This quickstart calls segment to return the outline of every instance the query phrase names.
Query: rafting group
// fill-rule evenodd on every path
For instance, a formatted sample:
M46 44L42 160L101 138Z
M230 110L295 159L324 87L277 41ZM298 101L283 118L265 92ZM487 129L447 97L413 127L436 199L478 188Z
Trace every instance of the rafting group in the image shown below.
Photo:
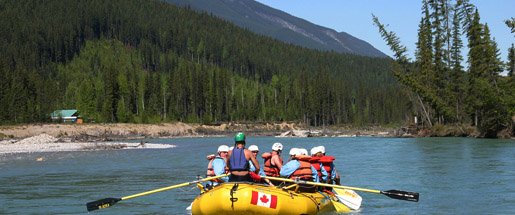
M334 157L326 156L324 146L318 146L311 149L311 157L305 148L292 148L289 152L290 158L284 165L281 156L284 146L280 143L273 144L271 153L263 153L264 166L262 170L257 159L259 148L254 144L245 149L246 139L244 133L237 133L234 138L235 146L231 149L226 145L218 146L217 155L206 156L209 161L206 174L206 178L119 198L107 198L86 203L87 211L107 208L120 201L168 190L191 185L195 185L200 189L200 193L187 209L193 214L298 214L345 213L360 210L362 198L355 191L360 191L386 195L391 198L415 202L419 201L419 193L397 190L381 191L340 185L340 178L333 163Z
M207 177L217 177L203 186L198 185L202 192L191 205L192 214L315 214L326 211L348 212L359 209L361 202L361 197L352 190L347 190L315 185L308 182L330 185L334 183L340 186L340 178L333 162L335 158L325 155L325 146L316 146L311 149L311 157L306 149L300 148L293 148L289 150L289 160L284 164L281 155L284 148L281 143L273 143L271 152L263 153L264 165L262 169L258 162L259 146L253 145L246 148L246 138L244 133L237 133L234 138L235 142L234 148L224 145L218 146L217 155L208 155Z
M290 157L285 165L281 156L284 146L280 143L273 144L271 153L267 152L261 156L264 160L264 166L262 169L257 160L259 153L259 147L255 145L251 145L246 150L246 136L242 133L235 134L235 147L229 147L225 145L218 146L217 155L212 154L207 156L209 161L206 176L211 177L231 173L230 176L215 179L206 185L205 190L210 189L219 184L225 182L254 182L258 183L262 182L271 186L280 186L286 184L282 181L278 181L266 179L262 180L260 176L279 177L284 177L292 179L299 179L307 181L320 182L332 184L334 182L340 186L340 178L333 163L335 157L325 156L325 146L319 146L311 148L311 156L308 156L306 149L300 148L292 148L289 152ZM314 191L314 186L310 186L313 193ZM310 189L302 189L306 191Z

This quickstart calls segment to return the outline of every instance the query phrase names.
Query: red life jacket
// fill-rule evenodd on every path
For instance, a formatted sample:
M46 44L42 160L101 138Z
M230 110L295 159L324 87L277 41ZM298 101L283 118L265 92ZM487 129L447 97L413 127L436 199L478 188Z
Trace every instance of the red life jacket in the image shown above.
M321 179L322 175L321 171L320 158L322 157L312 157L310 160L311 165L316 169L320 179Z
M264 171L266 175L267 176L276 177L280 177L280 173L279 175L280 170L279 170L278 166L272 164L271 161L273 154L267 152L263 154L262 157L264 160ZM280 157L279 157L281 164L283 163L283 159Z
M212 166L212 162L216 159L224 159L220 157L212 157L208 156L207 159L210 160L208 166L206 174L206 177L211 177L216 176L216 175ZM222 183L224 182L218 179L213 179L212 182ZM226 165L225 169L225 173L228 173L229 171L228 167Z
M325 169L328 175L328 182L326 183L331 183L331 165L335 159L334 157L328 156L324 156L320 157L312 157L310 161L312 166L317 170L320 179L322 176L320 164L321 163L323 168Z
M311 157L306 155L297 155L295 158L299 161L300 165L300 166L289 178L294 180L298 176L301 180L312 181L314 180L312 176L311 165L310 161Z

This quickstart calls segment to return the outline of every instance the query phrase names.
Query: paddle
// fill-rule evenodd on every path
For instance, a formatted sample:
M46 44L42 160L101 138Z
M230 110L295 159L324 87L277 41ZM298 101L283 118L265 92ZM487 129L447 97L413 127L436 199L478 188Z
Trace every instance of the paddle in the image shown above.
M379 194L383 194L391 198L402 200L417 202L418 202L419 198L419 194L420 193L397 190L391 190L383 191L375 190L360 188L345 186L329 184L312 182L300 180L296 180L281 178L265 176L261 176L261 178L264 178L274 180L290 182L295 183L305 184L312 185L329 187L347 189L359 191L375 193Z
M357 210L360 208L362 201L362 197L352 190L349 189L333 188L333 190L336 194L338 201L342 203L352 210Z
M107 198L87 203L86 205L88 211L92 211L94 210L106 208L111 206L120 201L129 199L137 197L154 193L172 189L186 186L211 180L218 178L229 176L231 174L223 174L225 175L220 175L206 178L199 180L184 183L154 190L141 193L128 196L120 198Z
M341 203L330 198L321 191L317 191L331 201L337 213L346 213L351 212L347 206L342 203Z

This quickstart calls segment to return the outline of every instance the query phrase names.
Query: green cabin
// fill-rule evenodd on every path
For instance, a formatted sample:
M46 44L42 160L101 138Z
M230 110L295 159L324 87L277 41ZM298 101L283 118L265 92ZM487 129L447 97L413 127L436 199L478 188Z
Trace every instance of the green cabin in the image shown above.
M75 123L80 116L77 110L55 110L51 115L51 117L52 121L56 122L71 122Z

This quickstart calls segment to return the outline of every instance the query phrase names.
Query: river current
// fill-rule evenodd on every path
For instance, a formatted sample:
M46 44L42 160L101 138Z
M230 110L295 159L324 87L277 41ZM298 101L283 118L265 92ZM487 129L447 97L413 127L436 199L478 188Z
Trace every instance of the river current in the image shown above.
M273 142L280 142L286 147L282 156L286 162L289 149L293 147L310 149L315 146L324 145L329 156L334 156L337 169L342 178L342 185L378 190L402 190L420 193L420 202L399 201L380 194L358 192L363 198L362 208L354 214L515 214L515 140L456 138L382 138L378 137L306 138L247 137L247 146L254 144L259 146L261 154L270 150ZM87 214L86 202L111 197L117 198L195 180L197 175L204 176L207 164L206 155L215 153L220 144L233 145L232 137L217 138L185 138L144 140L153 143L174 144L177 148L163 149L142 149L70 152L56 152L0 155L0 214ZM119 202L114 206L89 213L116 214L189 214L186 208L200 192L194 185L143 196ZM37 162L37 158L43 158L43 162ZM260 165L264 160L259 158Z

